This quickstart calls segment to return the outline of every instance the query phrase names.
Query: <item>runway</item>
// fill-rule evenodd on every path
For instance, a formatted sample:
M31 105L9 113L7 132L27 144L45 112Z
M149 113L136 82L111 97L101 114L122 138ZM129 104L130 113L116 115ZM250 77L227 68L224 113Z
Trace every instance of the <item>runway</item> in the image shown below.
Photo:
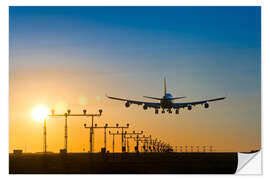
M234 174L237 168L238 157L236 152L224 153L213 152L209 153L205 152L205 153L192 152L188 153L179 153L172 152L168 153L111 153L107 154L97 153L80 153L56 154L24 154L18 155L10 154L9 157L10 162L9 165L9 173L12 174Z

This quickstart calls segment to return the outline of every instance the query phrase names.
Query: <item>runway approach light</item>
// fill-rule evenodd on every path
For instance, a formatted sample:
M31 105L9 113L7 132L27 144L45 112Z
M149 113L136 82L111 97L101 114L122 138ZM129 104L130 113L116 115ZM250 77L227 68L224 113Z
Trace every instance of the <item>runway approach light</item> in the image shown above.
M99 109L100 116L102 113L102 109Z

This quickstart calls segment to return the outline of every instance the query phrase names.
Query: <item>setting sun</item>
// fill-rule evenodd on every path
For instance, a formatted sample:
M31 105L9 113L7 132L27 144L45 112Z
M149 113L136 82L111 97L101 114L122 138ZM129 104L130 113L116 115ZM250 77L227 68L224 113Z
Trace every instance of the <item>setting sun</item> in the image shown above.
M49 112L48 108L44 106L40 105L40 106L35 107L32 112L32 116L35 120L40 121L42 121L48 116Z

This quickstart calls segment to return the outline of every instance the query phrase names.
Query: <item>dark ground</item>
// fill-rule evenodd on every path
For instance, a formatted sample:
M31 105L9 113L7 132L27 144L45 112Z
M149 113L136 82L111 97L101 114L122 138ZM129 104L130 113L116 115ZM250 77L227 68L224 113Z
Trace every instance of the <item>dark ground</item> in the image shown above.
M138 154L134 153L124 153L106 154L96 153L92 154L84 153L70 153L66 155L54 154L23 154L19 155L9 154L9 173L12 174L87 174L231 174L236 172L238 159L237 153L176 153L170 152L172 153L142 153Z

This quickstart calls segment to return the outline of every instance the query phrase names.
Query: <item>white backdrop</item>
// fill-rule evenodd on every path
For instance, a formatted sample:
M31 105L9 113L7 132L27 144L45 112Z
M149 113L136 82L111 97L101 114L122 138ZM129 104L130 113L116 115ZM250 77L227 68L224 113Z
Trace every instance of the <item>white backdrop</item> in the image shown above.
M265 178L269 179L269 151L269 141L270 135L269 134L270 122L268 106L270 108L269 100L270 88L269 83L270 71L269 67L270 59L269 53L270 31L269 25L270 19L270 1L264 0L194 0L118 0L43 0L1 0L0 13L1 26L0 27L0 43L1 49L0 57L1 55L0 64L0 173L1 179L7 178L34 179L38 178L41 179L45 179L49 178L45 176L27 175L8 175L8 150L9 142L8 134L9 136L8 111L8 69L8 39L9 35L8 24L8 6L21 5L27 6L28 5L36 5L40 6L45 5L55 6L58 5L62 6L71 5L117 5L177 5L188 6L190 5L201 6L262 6L262 150L261 159L256 156L258 160L244 169L245 172L251 172L255 166L261 165L263 171L263 176L238 176L230 175L230 178L245 178ZM165 175L153 175L155 176L150 178L161 179L168 178L173 179L187 177L194 179L217 179L215 178L228 179L227 175L181 175ZM127 178L137 180L142 178L149 179L149 175L129 176L124 175L110 176L90 175L92 176L83 175L79 175L79 178L86 179L92 178L113 179L125 179ZM60 178L75 179L74 175L66 175ZM53 178L58 178L60 176L52 175ZM253 163L251 160L248 164Z

